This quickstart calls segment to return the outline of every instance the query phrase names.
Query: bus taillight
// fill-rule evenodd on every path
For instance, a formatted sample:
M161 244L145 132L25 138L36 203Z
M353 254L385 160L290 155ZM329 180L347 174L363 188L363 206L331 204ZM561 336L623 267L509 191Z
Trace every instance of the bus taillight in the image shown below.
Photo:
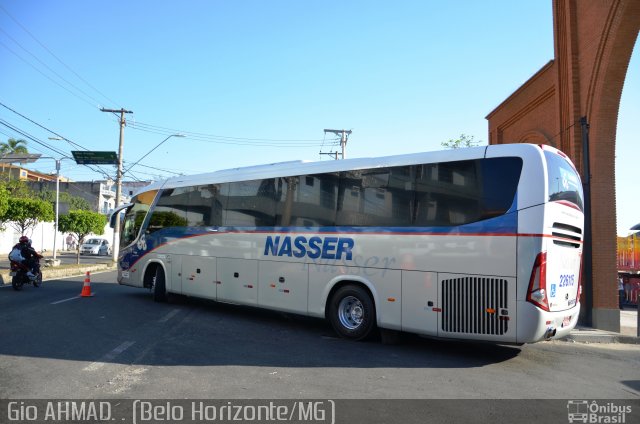
M583 292L582 283L583 267L582 256L580 259L580 267L579 271L577 292L576 303L580 302L581 300L582 290Z
M532 271L527 293L527 300L537 306L546 311L549 311L549 306L546 288L546 252L542 252L537 255Z

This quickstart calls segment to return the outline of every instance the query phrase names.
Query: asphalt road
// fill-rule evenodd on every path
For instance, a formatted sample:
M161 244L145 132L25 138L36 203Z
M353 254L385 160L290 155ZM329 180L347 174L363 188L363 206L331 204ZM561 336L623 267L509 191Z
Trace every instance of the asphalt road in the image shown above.
M408 336L401 345L383 345L377 341L353 342L337 338L328 324L320 320L249 308L181 298L166 304L153 303L149 291L116 285L114 271L92 275L93 298L79 298L83 278L74 278L45 282L41 288L26 287L19 293L8 287L0 288L0 398L197 398L220 399L240 398L427 399L640 399L640 345L596 345L562 342L547 342L519 347L431 340Z

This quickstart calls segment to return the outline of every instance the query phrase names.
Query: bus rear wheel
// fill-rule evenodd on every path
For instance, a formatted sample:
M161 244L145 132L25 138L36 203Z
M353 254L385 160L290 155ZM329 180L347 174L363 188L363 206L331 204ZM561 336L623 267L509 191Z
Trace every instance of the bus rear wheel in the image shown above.
M329 306L329 312L328 317L335 331L342 337L354 340L362 340L370 336L375 327L376 320L374 303L368 292L360 286L352 285L348 285L338 289L331 298Z
M166 281L164 271L161 266L156 266L155 271L153 278L153 300L156 302L167 302Z

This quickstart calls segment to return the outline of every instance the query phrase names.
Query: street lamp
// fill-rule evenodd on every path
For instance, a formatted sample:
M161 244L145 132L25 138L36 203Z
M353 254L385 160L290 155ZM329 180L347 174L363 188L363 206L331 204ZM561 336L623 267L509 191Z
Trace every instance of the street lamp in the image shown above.
M123 170L123 174L127 172L140 162L142 160L154 151L170 138L173 137L185 137L185 135L181 134L171 134L159 143L152 149L130 166L124 171ZM120 205L116 205L116 207L118 206Z
M56 190L55 223L54 230L53 253L53 260L55 261L57 258L57 237L59 221L59 191L60 169L60 164L62 160L67 159L72 159L67 157L63 157L59 159L47 157L55 160L56 164ZM51 140L64 140L63 138L59 137L47 137Z

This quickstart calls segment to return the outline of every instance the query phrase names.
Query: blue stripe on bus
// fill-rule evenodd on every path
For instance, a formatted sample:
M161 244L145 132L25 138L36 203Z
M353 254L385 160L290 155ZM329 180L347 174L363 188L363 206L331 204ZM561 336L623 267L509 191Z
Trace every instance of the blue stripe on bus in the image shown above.
M290 226L284 227L231 227L171 227L160 230L147 235L143 250L136 245L131 248L135 250L135 256L130 252L126 253L122 262L128 263L132 266L148 253L163 245L183 239L200 236L236 233L241 234L263 234L267 235L290 234L316 234L320 235L343 234L386 235L400 235L471 236L517 236L517 213L509 213L498 217L459 226L433 227L367 227L345 226L309 227Z

